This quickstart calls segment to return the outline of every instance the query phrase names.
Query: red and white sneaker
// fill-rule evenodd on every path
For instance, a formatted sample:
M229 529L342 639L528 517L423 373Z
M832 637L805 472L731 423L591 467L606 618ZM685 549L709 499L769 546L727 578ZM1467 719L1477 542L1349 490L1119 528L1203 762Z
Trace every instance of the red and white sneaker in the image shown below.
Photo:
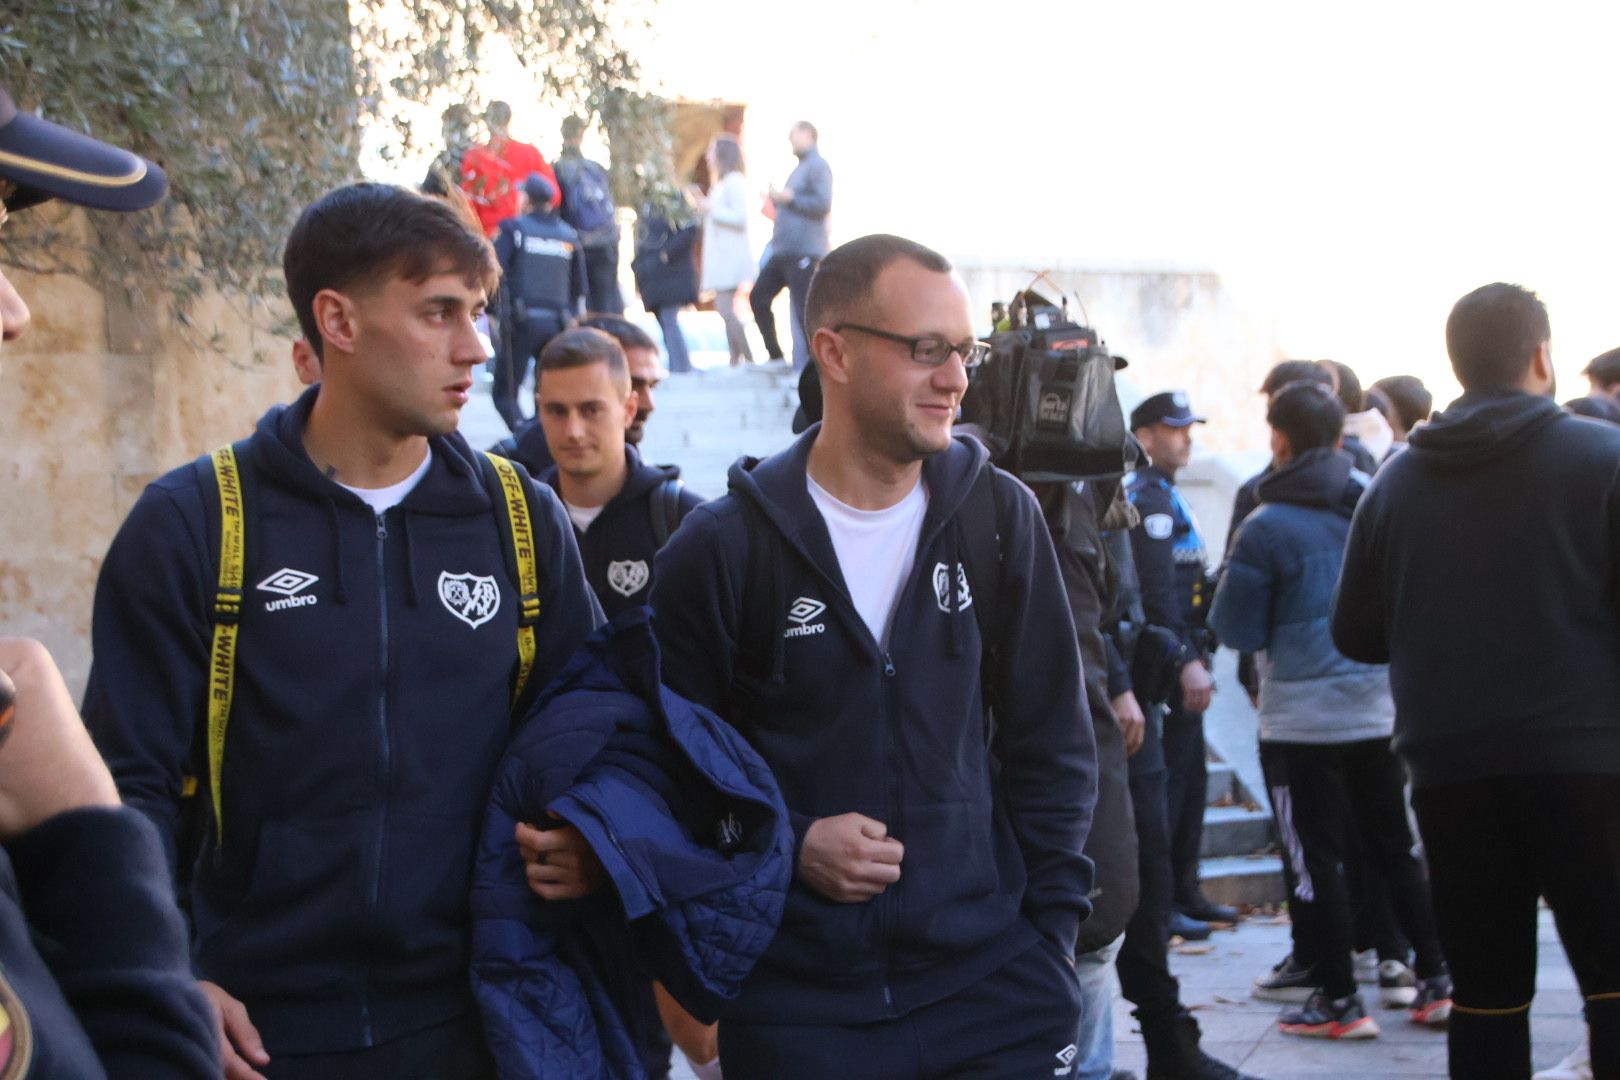
M1443 974L1419 981L1416 996L1410 1007L1410 1016L1413 1023L1438 1028L1447 1026L1452 1010L1452 982L1448 975Z
M1328 998L1325 993L1316 992L1300 1007L1282 1012L1278 1024L1280 1033L1304 1037L1330 1039L1368 1039L1377 1037L1381 1032L1375 1020L1367 1013L1359 994L1353 994L1337 1000Z

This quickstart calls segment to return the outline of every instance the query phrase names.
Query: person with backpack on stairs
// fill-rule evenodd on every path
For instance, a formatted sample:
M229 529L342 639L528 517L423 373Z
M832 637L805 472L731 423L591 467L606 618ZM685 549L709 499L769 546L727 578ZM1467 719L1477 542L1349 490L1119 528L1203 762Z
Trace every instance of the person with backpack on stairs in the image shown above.
M806 318L824 385L824 418L785 452L732 467L730 493L695 510L659 557L652 607L670 689L728 719L765 758L781 786L796 836L796 870L781 928L740 995L720 1016L720 1051L728 1080L892 1080L972 1075L1070 1077L1081 1001L1073 955L1092 880L1083 850L1096 794L1095 751L1075 632L1050 539L1030 491L989 464L985 447L951 431L970 367L983 358L966 289L943 256L903 238L877 235L850 242L827 256L810 288Z
M265 414L254 435L162 476L143 492L110 546L96 590L85 718L127 802L154 821L190 903L194 971L220 1016L219 1046L228 1080L494 1080L469 980L469 883L475 842L496 767L516 720L601 621L562 505L517 466L473 451L456 429L483 354L474 323L494 287L498 269L489 242L442 202L386 184L353 184L326 194L301 214L283 259L289 298L322 368L322 382ZM550 900L583 896L592 888L594 856L575 827L516 835L535 871L533 890Z
M555 175L561 190L561 217L579 233L583 249L588 286L587 310L599 314L622 315L625 307L618 279L620 231L608 173L602 165L585 157L581 149L586 123L579 116L568 116L561 125L562 149L554 164Z

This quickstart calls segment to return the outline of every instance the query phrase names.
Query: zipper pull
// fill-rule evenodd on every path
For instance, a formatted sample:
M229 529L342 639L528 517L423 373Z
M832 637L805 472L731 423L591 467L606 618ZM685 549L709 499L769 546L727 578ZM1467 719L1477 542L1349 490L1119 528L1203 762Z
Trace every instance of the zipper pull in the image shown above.
M891 656L888 652L883 652L882 657L884 664L884 672L885 676L891 677L895 676L896 672Z
M386 540L388 536L385 513L380 513L376 515L377 533L378 540Z

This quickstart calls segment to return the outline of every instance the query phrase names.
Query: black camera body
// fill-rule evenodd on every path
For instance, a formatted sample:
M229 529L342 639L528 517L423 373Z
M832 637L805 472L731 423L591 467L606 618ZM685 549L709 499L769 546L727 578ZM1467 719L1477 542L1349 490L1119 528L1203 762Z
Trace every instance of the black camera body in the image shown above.
M992 355L976 370L962 405L962 419L981 427L997 452L997 463L1028 483L1065 482L1118 478L1136 466L1142 452L1130 432L1113 383L1117 362L1095 330L1072 322L1062 308L1031 303L1023 325L991 335Z

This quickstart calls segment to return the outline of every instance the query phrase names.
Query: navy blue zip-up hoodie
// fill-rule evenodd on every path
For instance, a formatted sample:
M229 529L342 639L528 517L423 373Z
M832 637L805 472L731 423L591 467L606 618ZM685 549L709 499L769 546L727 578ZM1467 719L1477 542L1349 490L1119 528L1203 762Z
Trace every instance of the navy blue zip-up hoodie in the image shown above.
M635 447L626 446L628 472L624 486L583 533L577 533L586 576L608 618L634 607L645 605L651 596L652 574L658 546L653 524L653 513L663 514L663 508L650 505L659 484L665 480L678 480L681 472L677 466L654 466L643 464ZM704 500L683 486L678 495L678 517L682 519ZM554 465L539 476L540 481L557 490L558 468Z
M504 522L486 491L474 453L458 434L431 439L431 469L402 503L379 518L364 502L320 474L304 452L300 436L319 387L262 418L250 446L248 561L236 662L235 699L223 749L223 843L208 846L195 863L191 893L194 967L244 1002L270 1053L333 1051L379 1044L470 1010L467 895L473 848L494 768L511 734L518 596L499 542ZM143 493L109 549L97 590L85 717L127 801L151 817L173 852L182 777L204 732L218 525L208 523L198 471L189 464L157 480ZM526 699L544 686L601 619L584 580L570 523L549 490L537 486L535 533L542 581L537 658Z
M968 558L959 511L988 454L977 441L960 439L925 462L922 476L930 495L914 569L902 589L888 653L875 641L850 600L826 526L806 488L806 464L819 424L789 449L753 467L733 466L728 496L698 507L659 556L653 602L667 685L730 721L770 764L784 795L798 846L815 819L856 811L883 822L906 847L900 881L869 902L833 903L795 879L779 933L726 1016L768 1022L859 1023L894 1017L954 993L997 969L1040 938L1070 957L1091 886L1091 864L1081 855L1096 795L1095 752L1075 633L1050 538L1029 489L998 470L993 487L1003 556L995 615L1000 628L989 694L981 684L981 640L970 590L949 587ZM750 558L769 560L773 584L766 595L748 595ZM993 699L997 728L988 746L984 705ZM739 641L760 624L769 628L766 642ZM749 538L752 516L777 535ZM739 653L743 645L757 647L762 665Z

